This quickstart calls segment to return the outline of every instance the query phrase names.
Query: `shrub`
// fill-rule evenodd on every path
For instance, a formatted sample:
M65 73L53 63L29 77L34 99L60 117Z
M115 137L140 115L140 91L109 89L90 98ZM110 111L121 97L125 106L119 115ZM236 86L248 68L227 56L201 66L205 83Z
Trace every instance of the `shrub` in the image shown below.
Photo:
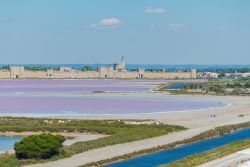
M17 158L20 159L28 159L32 158L41 159L46 159L58 154L59 154L59 151L62 146L62 144L65 140L64 136L58 135L47 134L43 133L45 134L36 135L32 135L25 138L22 141L15 143L14 148L16 155Z

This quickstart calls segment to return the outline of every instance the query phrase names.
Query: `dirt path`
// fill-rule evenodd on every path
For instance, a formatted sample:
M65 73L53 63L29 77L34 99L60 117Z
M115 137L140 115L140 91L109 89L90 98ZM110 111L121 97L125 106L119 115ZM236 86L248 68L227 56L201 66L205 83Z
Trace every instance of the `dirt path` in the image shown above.
M120 144L92 150L72 156L72 157L53 162L51 162L44 164L31 165L27 167L75 167L89 163L111 158L135 152L135 151L142 150L172 143L176 141L182 140L185 139L190 138L198 134L211 128L212 127L206 127L202 128L199 128L191 129L171 134L144 140L132 142L130 143Z

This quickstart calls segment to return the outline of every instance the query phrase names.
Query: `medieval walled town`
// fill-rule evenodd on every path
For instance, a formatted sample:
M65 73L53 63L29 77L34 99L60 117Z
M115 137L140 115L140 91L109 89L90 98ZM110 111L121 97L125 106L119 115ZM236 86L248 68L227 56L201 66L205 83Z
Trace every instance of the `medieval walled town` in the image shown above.
M188 72L181 72L183 71L175 72L166 72L163 70L159 72L152 72L146 71L142 68L138 68L136 71L132 71L126 70L126 66L125 61L123 56L120 63L115 63L113 67L107 66L100 66L95 70L85 71L73 69L72 67L61 67L57 70L53 69L48 69L44 71L34 70L27 70L22 66L12 66L8 69L0 70L0 78L3 79L100 79L104 78L109 79L196 79L196 71L197 70L193 69Z

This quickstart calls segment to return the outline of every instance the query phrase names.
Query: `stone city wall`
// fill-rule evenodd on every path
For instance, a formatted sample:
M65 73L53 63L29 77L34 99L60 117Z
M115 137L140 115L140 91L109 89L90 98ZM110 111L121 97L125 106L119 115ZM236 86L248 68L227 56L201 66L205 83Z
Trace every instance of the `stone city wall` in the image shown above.
M110 67L101 67L96 71L83 71L72 69L69 67L64 67L59 69L61 70L55 70L49 69L46 71L34 71L26 70L22 67L10 67L10 70L0 70L0 78L3 79L58 79L96 79L100 78L121 79L175 79L185 79L196 78L196 70L192 70L189 72L145 72L142 68L137 71L132 72L128 71L117 71L112 69L114 68Z
M10 72L5 70L0 70L0 79L6 79L10 78Z

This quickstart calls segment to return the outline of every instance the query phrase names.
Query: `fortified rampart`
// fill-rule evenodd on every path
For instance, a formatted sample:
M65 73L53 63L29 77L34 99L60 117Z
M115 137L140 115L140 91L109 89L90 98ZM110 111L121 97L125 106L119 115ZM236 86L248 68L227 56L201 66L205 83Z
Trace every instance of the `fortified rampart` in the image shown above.
M161 72L150 72L146 71L143 69L139 69L136 71L127 71L125 68L125 63L124 58L123 58L121 63L116 63L113 68L111 67L100 67L96 69L98 70L92 71L84 71L73 69L70 67L62 67L58 70L49 69L45 71L37 71L27 70L26 71L24 67L19 67L13 66L8 70L0 70L0 78L3 79L102 79L100 78L107 79L192 79L196 78L196 71L197 70L193 69L189 72L165 72L164 70Z

